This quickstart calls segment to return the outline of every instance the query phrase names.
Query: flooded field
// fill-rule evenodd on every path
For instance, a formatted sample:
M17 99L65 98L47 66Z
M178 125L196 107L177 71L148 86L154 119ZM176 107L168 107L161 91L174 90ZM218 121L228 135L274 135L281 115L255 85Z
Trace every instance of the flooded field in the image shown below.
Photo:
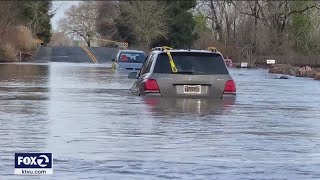
M126 74L117 72L103 65L60 63L51 63L47 64L0 64L0 180L23 179L95 179L122 179L232 179L320 179L320 82L306 78L274 79L264 70L231 69L230 72L237 84L237 98L233 100L160 99L131 96L129 89L134 81L127 78ZM53 152L53 162L54 175L30 177L14 175L14 152Z

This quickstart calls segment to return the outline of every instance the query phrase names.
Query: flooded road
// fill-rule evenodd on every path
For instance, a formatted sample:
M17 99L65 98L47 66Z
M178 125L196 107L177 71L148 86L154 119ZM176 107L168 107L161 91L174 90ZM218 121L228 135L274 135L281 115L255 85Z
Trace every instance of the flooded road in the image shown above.
M233 69L229 71L237 83L237 100L225 100L157 99L132 96L128 90L133 82L125 74L117 72L103 65L60 63L51 63L47 64L0 64L0 180L19 179L113 179L117 180L130 179L240 179L320 179L320 82L311 79L297 78L286 80L270 78L266 70ZM53 152L53 162L54 175L30 177L14 175L14 152Z

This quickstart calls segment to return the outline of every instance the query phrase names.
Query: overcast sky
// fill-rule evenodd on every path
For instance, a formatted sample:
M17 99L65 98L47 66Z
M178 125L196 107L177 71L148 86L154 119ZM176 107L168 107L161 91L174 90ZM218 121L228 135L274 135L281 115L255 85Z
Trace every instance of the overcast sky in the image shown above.
M54 17L51 20L53 30L57 30L58 26L58 23L59 19L63 18L64 16L64 12L73 5L77 5L80 1L52 1L53 3L53 9L55 9L59 7L59 8L56 13Z

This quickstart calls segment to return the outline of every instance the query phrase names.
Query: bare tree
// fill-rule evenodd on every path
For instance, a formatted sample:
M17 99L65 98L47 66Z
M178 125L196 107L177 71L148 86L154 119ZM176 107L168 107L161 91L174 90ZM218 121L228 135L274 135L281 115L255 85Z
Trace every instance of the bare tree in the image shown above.
M301 14L307 11L316 7L316 5L315 4L311 4L306 6L299 9L290 9L289 1L288 0L282 1L265 1L267 2L261 1L256 0L254 1L249 2L251 1L246 2L246 6L242 6L240 10L241 14L247 15L253 17L254 17L256 27L258 23L258 21L260 21L264 24L266 28L269 28L269 30L275 30L278 35L282 35L289 22L289 19L292 15L297 14Z
M245 47L251 47L254 53L260 53L265 52L282 54L289 46L291 47L294 40L290 34L292 30L292 20L295 15L303 15L314 11L319 5L311 1L304 1L302 6L294 5L293 1L286 0L280 1L263 1L259 0L249 1L223 0L198 0L198 10L206 16L211 26L214 39L215 39L226 45L232 42L231 33L233 29L233 39L236 44ZM315 21L311 23L313 27L319 21ZM312 17L319 17L316 15L312 15ZM316 36L314 33L312 36Z
M98 15L96 21L96 30L102 37L107 39L111 39L118 36L118 31L115 20L119 15L120 14L119 9L119 3L116 1L98 1L97 3L97 7Z
M73 5L72 7L65 12L65 18L59 20L59 30L67 34L74 34L78 35L84 39L89 47L91 42L96 35L96 21L98 13L97 14L96 2L94 1L82 1L84 2L80 2L78 6Z
M0 36L0 40L3 38L10 28L18 24L18 22L17 18L19 14L18 10L16 9L17 3L18 2L12 1L0 1Z
M224 38L223 31L223 21L220 17L219 19L219 6L222 4L216 0L210 0L208 5L210 10L208 17L211 21L211 24L212 30L216 32L216 38L221 41L223 41L223 36Z
M51 40L49 44L51 46L71 46L71 38L70 38L63 33L61 32L54 32L52 35Z
M198 7L202 7L197 10L204 14L211 24L211 28L216 39L222 42L223 42L223 40L225 45L231 41L232 37L231 33L233 30L233 40L235 37L235 33L236 31L235 24L237 16L236 8L235 7L237 2L235 2L228 0L222 0L224 1L218 0L201 0L199 1L198 2Z
M168 23L168 18L166 14L166 8L165 3L154 1L131 1L129 2L123 1L120 6L121 10L125 12L125 17L122 19L129 24L138 40L144 43L149 47L154 40L161 37L166 37L169 30Z

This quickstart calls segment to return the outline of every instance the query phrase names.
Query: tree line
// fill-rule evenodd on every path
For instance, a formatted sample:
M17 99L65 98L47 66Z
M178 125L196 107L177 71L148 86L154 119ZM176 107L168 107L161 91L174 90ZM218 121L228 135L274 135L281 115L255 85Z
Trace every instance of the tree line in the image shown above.
M7 60L15 60L17 57L18 51L28 52L32 52L35 47L35 39L41 39L45 43L49 43L51 36L51 29L52 29L50 21L54 14L52 10L52 0L32 1L24 1L12 0L10 1L0 1L0 58Z
M208 46L215 46L224 49L250 48L254 54L275 54L300 53L304 54L315 53L320 53L320 7L318 2L309 0L299 1L265 1L257 0L249 1L227 0L201 0L173 1L168 0L164 1L88 1L82 2L77 6L71 7L66 13L66 17L60 20L60 27L61 31L71 34L76 34L84 38L89 46L93 38L98 38L129 42L129 44L139 47L149 48L154 46L167 45L177 48L205 48Z
M147 47L153 46L157 44L167 44L178 47L192 46L193 41L197 38L194 32L194 27L196 23L191 12L188 11L196 5L196 1L112 1L86 1L81 3L77 6L73 6L65 13L66 17L60 20L60 30L69 34L75 34L81 37L90 45L90 41L95 37L99 37L105 39L109 39L128 42L129 44L140 45Z
M320 7L316 1L260 1L256 0L252 1L202 1L199 5L198 13L210 20L211 29L215 29L214 34L214 38L225 44L236 44L242 46L247 46L251 47L254 53L267 53L278 54L289 53L292 51L302 53L319 53L320 48L319 44L320 40L320 29L319 23Z

